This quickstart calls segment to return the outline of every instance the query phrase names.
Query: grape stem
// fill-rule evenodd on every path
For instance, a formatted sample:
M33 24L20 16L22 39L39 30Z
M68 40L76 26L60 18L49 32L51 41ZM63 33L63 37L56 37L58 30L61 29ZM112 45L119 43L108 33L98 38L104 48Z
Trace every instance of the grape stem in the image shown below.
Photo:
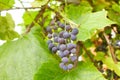
M112 58L115 64L116 62L117 64L116 56L115 58L114 50L113 46L112 46L110 41L107 36L106 33L103 33L104 36L106 40L109 47Z
M82 47L92 62L94 63L94 61L91 55L89 53L91 52L89 52L81 41L78 42L81 47L82 45Z

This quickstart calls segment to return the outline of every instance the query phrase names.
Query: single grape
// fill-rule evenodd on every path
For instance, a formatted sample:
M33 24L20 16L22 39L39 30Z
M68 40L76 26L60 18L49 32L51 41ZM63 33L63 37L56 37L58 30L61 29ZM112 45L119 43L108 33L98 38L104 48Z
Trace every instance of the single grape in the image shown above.
M52 38L52 34L48 34L48 38L51 39Z
M46 30L48 33L52 33L52 29L48 26L46 29Z
M52 50L53 53L56 53L58 49L56 48L58 47L53 47Z
M72 32L71 33L75 35L77 35L79 31L78 30L77 28L73 28Z
M59 51L58 53L59 57L62 57L60 58L64 57L64 55L62 51Z
M68 70L67 66L63 63L61 63L59 64L60 68L62 68L64 70Z
M70 60L73 62L77 60L77 56L75 55L71 56L70 55Z
M67 57L63 57L62 60L63 63L67 63L69 60Z
M69 70L73 68L73 64L68 64L67 67Z
M70 34L68 32L64 32L63 35L63 36L65 39L70 37Z
M65 42L64 38L58 38L58 43L62 44L65 43Z
M59 27L59 24L62 22L58 21L56 22Z
M59 47L59 50L63 51L67 48L65 44L61 44Z
M48 46L50 50L55 46L53 43L50 43Z
M70 50L73 48L76 48L76 45L72 43L68 43L67 45L67 49Z
M52 40L48 40L47 42L48 46L51 42L52 44Z
M64 31L62 31L59 33L59 37L62 38L63 38L63 35Z
M72 53L76 53L76 48L74 48L69 51Z
M65 29L66 27L66 31L70 31L72 29L70 25L66 25Z
M62 53L66 56L70 53L68 50L66 50Z
M76 35L71 34L71 40L75 41L76 39Z
M64 64L63 62L59 64L60 68L63 68Z
M59 35L57 33L53 33L53 37L57 37Z
M65 24L61 23L58 25L58 26L63 29L65 28Z
M58 37L55 37L54 40L54 42L58 43Z

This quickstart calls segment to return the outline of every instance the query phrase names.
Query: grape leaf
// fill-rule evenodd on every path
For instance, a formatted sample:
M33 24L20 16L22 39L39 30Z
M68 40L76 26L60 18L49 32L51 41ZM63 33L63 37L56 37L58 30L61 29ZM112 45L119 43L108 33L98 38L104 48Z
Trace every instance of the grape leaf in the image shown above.
M34 19L38 13L38 11L29 11L29 13L27 12L25 12L23 16L24 24L25 25L27 26L28 25L33 21L34 21Z
M80 23L78 24L80 25L79 30L78 39L82 41L84 41L91 38L95 33L96 30L98 29L102 29L106 26L110 26L108 25L116 23L106 18L107 12L105 11L100 11L98 12L87 14L83 16L79 19Z
M18 33L14 31L15 25L13 20L10 14L8 13L7 12L6 16L0 16L0 39L5 40L11 40L15 38L18 38L19 36L19 34Z
M71 4L66 6L65 9L65 13L66 13L68 18L74 22L78 24L80 23L80 20L79 20L81 16L86 14L91 13L92 9L92 8L87 1L82 1L79 5L75 5Z
M2 10L12 8L13 4L15 3L14 0L0 0L0 10Z
M0 47L0 80L33 80L34 75L37 71L41 65L43 63L50 60L51 62L54 58L49 54L48 54L49 52L46 45L45 44L45 43L42 38L38 32L33 32L15 41L10 41L6 43L1 46Z
M107 67L107 68L113 71L119 76L120 76L120 69L119 65L120 67L120 62L116 63L118 64L114 63L114 62L111 56L106 56L103 52L99 52L98 52L96 57L95 55L95 59L98 61L101 61L108 66Z
M43 64L36 74L34 78L34 80L106 80L94 66L90 61L86 62L79 62L79 65L78 63L77 67L70 71L64 71L59 68L59 64L54 62L55 61L50 61L48 62Z

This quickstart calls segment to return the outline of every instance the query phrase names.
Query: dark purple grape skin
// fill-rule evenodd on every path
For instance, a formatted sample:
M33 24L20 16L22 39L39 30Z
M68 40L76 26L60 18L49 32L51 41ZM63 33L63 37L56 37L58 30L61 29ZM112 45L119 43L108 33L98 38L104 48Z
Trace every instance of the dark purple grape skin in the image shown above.
M52 38L52 34L48 34L48 38L51 39Z
M46 29L46 30L48 33L52 33L52 29L48 26Z
M64 56L63 52L61 51L58 53L59 57L63 58Z
M50 50L55 46L53 43L50 43L48 46Z
M66 27L66 31L70 31L72 29L70 25L66 25L65 29Z
M61 23L58 25L58 26L63 29L65 28L65 24Z
M71 33L74 35L77 35L79 31L78 30L77 28L73 28Z
M53 37L57 37L59 35L57 33L53 33Z
M63 38L58 38L58 43L63 44L65 43L65 39Z
M69 51L74 54L75 52L76 54L76 48L74 48Z
M58 37L55 37L54 40L54 42L58 43Z
M77 37L76 36L76 35L71 34L71 40L75 41Z
M62 53L66 56L70 53L68 50L66 50Z
M73 68L73 64L68 64L67 67L69 70Z
M65 64L62 68L64 70L68 70L68 68Z
M63 35L63 36L65 39L70 37L70 34L68 32L64 32Z
M67 49L70 50L77 47L76 46L76 45L72 43L68 43L67 45Z
M63 38L63 35L64 31L62 31L59 33L59 37L62 38Z
M56 48L58 47L53 47L52 50L53 53L56 53L58 49Z
M67 48L65 44L61 44L59 47L59 50L63 51Z
M77 60L77 56L75 55L71 56L70 55L70 60L73 62Z
M63 57L62 60L63 63L67 63L69 60L67 57Z
M47 43L48 45L53 42L52 40L48 40Z

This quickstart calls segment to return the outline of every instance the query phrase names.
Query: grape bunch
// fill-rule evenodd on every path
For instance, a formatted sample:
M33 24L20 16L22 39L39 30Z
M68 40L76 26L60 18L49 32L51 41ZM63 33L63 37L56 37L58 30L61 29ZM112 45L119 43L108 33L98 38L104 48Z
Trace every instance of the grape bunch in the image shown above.
M48 38L47 42L49 50L53 53L58 55L61 59L61 63L59 64L60 68L62 68L64 70L69 70L73 68L75 63L76 60L77 62L78 57L77 59L76 50L76 45L75 43L77 39L76 35L77 35L79 31L78 30L77 28L73 28L68 24L64 25L66 24L59 22L61 21L58 21L56 22L50 26L47 27L46 30L48 32L47 36Z

